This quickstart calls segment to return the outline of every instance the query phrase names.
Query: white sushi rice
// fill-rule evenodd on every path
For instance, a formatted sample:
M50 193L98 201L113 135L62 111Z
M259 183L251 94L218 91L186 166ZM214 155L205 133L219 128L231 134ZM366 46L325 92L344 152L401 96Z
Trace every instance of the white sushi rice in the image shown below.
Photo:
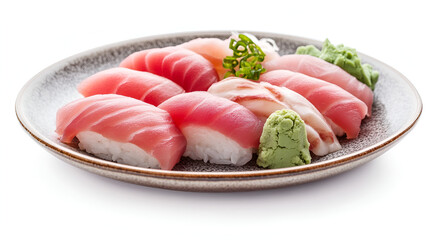
M78 133L76 137L79 139L79 148L87 152L104 159L114 161L120 163L139 167L154 168L160 169L160 165L156 158L155 158L139 147L134 144L130 143L124 143L111 140L105 137L98 133L91 131L85 131Z
M237 142L217 131L204 127L193 125L185 127L181 130L187 141L187 146L183 156L196 160L202 160L207 163L208 162L216 164L230 164L240 166L244 165L252 159L252 148L242 148Z

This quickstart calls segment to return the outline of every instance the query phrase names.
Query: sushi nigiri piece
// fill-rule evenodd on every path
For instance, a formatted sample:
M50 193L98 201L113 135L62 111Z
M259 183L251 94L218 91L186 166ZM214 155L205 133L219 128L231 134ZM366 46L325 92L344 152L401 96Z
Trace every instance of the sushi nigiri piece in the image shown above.
M289 54L291 55L284 55L271 61L265 63L264 66L268 71L277 70L288 70L301 73L319 79L332 83L344 89L362 101L367 105L368 109L367 115L370 116L372 111L373 97L373 91L365 84L361 82L341 68L322 59L309 55Z
M223 59L227 56L232 56L233 52L229 47L229 39L225 40L222 40L218 38L197 38L177 46L182 47L190 50L195 52L199 54L212 63L219 76L219 79L223 79L224 75L228 70L223 67Z
M239 104L223 98L215 96L207 92L191 92L177 95L167 100L158 106L160 108L169 112L174 122L184 135L187 141L187 147L183 155L195 160L200 160L217 164L230 164L240 166L244 165L252 159L253 153L259 146L259 140L262 133L263 126L263 122L256 117L252 112Z
M209 88L208 92L215 95L225 98L238 103L247 108L264 121L275 111L283 109L290 109L298 113L304 122L306 128L307 138L310 144L310 150L316 155L321 156L342 149L333 131L322 115L307 99L295 92L284 87L280 87L272 85L266 82L257 83L244 79L236 77L229 77L224 80L214 84Z
M298 93L311 102L328 121L331 124L330 120L334 124L333 129L338 127L346 133L348 139L352 139L357 137L360 130L361 120L364 118L368 111L367 105L357 98L343 89L335 85L328 82L299 73L286 70L275 70L262 74L259 80L263 82L268 82L277 86L282 86Z
M56 118L56 132L60 137L60 141L64 143L71 143L75 136L79 141L79 148L104 159L135 166L168 170L172 169L179 161L186 147L186 140L183 135L174 124L169 113L154 106L132 98L113 94L95 95L85 98L78 99L66 105L58 110Z
M131 54L121 62L118 66L140 71L146 71L167 78L171 80L183 88L186 92L195 91L206 91L211 85L219 80L218 74L212 64L202 56L192 51L183 48L175 47L167 47L163 48L155 48L144 50Z
M108 69L97 73L83 80L78 86L78 91L85 97L86 97L98 94L117 94L134 98L156 106L171 97L185 92L184 89L172 81L166 78L147 72L138 71L119 67Z
M218 38L197 38L179 45L177 47L182 47L188 49L197 53L201 55L213 64L218 74L220 79L224 78L225 74L228 70L223 67L223 59L227 56L233 56L233 51L229 47L230 42L232 38L238 40L238 33L233 33L231 37L227 39L223 40ZM277 53L278 49L274 41L267 39L262 39L258 40L256 37L251 34L245 33L245 35L252 39L252 41L261 47L262 51L266 54L264 62L268 62L281 56Z

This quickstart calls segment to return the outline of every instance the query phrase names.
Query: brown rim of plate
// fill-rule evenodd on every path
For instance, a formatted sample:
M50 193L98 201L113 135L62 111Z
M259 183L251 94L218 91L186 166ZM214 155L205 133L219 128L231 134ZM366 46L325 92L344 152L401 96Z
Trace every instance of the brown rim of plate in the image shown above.
M286 175L296 175L334 167L360 159L362 157L375 153L392 144L405 135L416 123L421 115L423 107L421 98L416 89L405 76L393 68L383 63L387 67L401 76L406 82L413 92L418 104L416 110L408 122L399 130L384 140L359 151L343 156L320 162L295 167L275 169L261 169L261 171L220 172L198 172L174 171L144 168L135 167L108 161L79 153L61 146L47 138L34 129L21 113L21 99L23 94L30 85L37 77L48 69L55 65L63 63L69 60L98 50L121 45L125 43L131 43L137 40L152 39L159 37L171 37L177 34L164 34L166 35L153 36L142 38L129 40L108 45L80 53L53 64L40 72L26 83L19 93L15 105L15 112L18 119L23 128L40 144L46 146L50 150L67 158L78 163L105 169L112 171L151 177L196 180L203 179L207 180L246 179L265 177L280 177ZM313 42L315 40L300 37L278 34L272 34L273 36L288 37ZM225 33L220 31L215 32L190 32L189 34ZM362 53L367 58L379 61Z

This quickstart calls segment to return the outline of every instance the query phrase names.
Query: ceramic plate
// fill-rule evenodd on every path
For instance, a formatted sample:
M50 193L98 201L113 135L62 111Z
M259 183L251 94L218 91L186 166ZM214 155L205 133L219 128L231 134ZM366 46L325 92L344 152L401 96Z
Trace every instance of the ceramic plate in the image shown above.
M176 45L198 37L209 37L228 38L231 32L198 32L169 34L126 41L94 49L71 57L54 64L33 77L22 89L17 98L16 105L16 114L21 124L40 145L59 158L75 166L106 177L153 187L192 191L242 191L281 187L320 179L347 171L379 156L391 147L399 140L414 126L422 111L422 102L414 86L399 72L378 60L362 54L362 60L374 66L380 73L379 81L374 92L375 96L372 116L363 120L359 137L353 140L340 139L343 149L320 158L314 158L312 163L308 165L271 170L258 168L253 160L244 166L240 167L206 164L201 161L194 161L184 158L172 171L158 170L134 167L100 159L72 147L59 142L55 133L55 116L58 109L67 103L81 97L75 88L83 79L99 71L118 65L120 61L130 54L143 49ZM273 38L279 47L281 55L293 53L299 45L313 44L320 47L322 42L293 36L255 32L256 37Z

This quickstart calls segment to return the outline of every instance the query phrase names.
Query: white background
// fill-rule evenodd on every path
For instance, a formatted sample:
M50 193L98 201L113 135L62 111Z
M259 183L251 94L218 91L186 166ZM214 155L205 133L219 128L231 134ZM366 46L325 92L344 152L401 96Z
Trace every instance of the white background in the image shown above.
M427 115L425 109L416 127L397 145L379 158L349 172L316 182L280 189L239 193L195 193L157 189L120 182L95 175L69 165L53 157L28 136L19 125L14 112L15 99L21 87L33 76L46 67L71 55L100 46L123 40L164 33L204 30L248 30L281 33L323 40L328 37L334 44L343 43L382 61L395 68L409 78L419 91L426 107L428 103L429 14L424 1L352 1L186 1L63 1L39 1L3 1L0 5L0 32L1 128L0 147L2 155L0 169L0 239L138 239L166 238L189 239L249 239L277 237L283 239L309 238L316 239L390 239L428 239L429 192L429 165L427 141Z

